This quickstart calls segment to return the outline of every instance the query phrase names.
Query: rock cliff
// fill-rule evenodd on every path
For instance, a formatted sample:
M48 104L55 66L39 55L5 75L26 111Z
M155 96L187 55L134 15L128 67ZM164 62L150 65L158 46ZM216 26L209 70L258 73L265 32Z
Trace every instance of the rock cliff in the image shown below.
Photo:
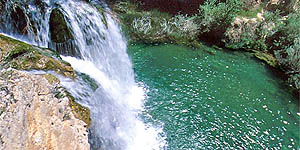
M57 91L62 88L57 79L51 75L35 75L13 69L3 69L0 73L0 149L11 150L39 150L43 149L60 150L89 150L87 124L83 121L75 118L74 114L70 105L68 97L60 98L56 98L56 94L64 91Z

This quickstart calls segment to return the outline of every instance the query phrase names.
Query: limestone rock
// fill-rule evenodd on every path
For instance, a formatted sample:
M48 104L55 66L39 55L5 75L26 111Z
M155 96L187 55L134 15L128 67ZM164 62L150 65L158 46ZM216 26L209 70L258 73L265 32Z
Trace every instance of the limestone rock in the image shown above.
M50 75L34 75L24 72L15 70L10 68L0 70L0 149L11 150L88 150L90 149L88 141L88 137L87 124L83 121L75 117L71 107L70 108L69 97L57 98L57 89L62 88L58 80Z

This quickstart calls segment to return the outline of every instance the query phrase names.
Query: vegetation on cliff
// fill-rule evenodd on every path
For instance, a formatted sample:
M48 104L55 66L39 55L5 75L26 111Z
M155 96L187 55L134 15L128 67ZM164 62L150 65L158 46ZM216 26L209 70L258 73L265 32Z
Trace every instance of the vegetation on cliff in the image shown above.
M289 9L287 14L284 10L277 9L270 11L267 10L267 6L259 13L255 16L246 18L242 16L238 16L235 20L227 30L225 34L226 35L224 40L226 43L226 47L234 49L243 49L250 50L268 55L269 55L269 59L261 59L267 62L275 59L274 63L267 63L274 67L278 66L289 76L288 82L299 91L300 91L300 47L299 43L300 37L300 21L299 4L290 2L293 4L293 10ZM257 57L260 59L262 57Z
M128 35L128 39L133 42L159 43L170 42L180 44L191 45L189 46L199 47L200 43L196 40L198 31L200 26L195 22L196 17L190 17L186 15L179 15L173 16L167 13L160 12L157 10L149 11L145 11L139 8L139 6L131 3L128 0L123 2L119 2L113 6L113 10L118 13L122 23L123 27L123 31Z

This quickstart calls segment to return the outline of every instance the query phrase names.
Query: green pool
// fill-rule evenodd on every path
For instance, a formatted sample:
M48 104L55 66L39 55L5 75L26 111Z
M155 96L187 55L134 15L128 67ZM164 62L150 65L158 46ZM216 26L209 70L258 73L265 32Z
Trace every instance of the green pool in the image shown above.
M136 80L144 85L148 91L145 106L145 111L142 116L146 122L149 122L156 126L162 126L168 144L166 149L171 150L223 149L300 149L300 130L299 123L300 119L299 110L299 101L291 95L280 79L274 76L264 64L254 59L251 54L206 48L212 53L202 50L194 50L174 45L150 45L137 44L129 46L128 52L133 62L136 75Z

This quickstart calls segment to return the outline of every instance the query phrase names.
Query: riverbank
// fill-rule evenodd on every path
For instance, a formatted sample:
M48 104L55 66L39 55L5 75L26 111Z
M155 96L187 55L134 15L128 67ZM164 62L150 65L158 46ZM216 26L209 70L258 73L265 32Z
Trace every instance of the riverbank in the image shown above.
M300 33L297 29L300 23L299 8L299 4L297 1L288 3L285 9L279 6L283 5L283 1L273 2L257 3L253 2L253 5L234 1L229 1L225 3L216 3L216 1L209 1L200 6L199 13L192 16L181 14L173 15L155 10L143 10L143 4L137 3L132 3L128 1L115 2L110 4L115 13L116 12L123 28L123 31L131 43L139 42L151 44L162 43L173 43L190 47L199 48L206 44L236 51L248 51L252 52L254 56L267 64L280 74L283 80L294 89L292 93L295 97L299 98L300 90L300 45L298 41ZM217 7L209 7L215 5Z

